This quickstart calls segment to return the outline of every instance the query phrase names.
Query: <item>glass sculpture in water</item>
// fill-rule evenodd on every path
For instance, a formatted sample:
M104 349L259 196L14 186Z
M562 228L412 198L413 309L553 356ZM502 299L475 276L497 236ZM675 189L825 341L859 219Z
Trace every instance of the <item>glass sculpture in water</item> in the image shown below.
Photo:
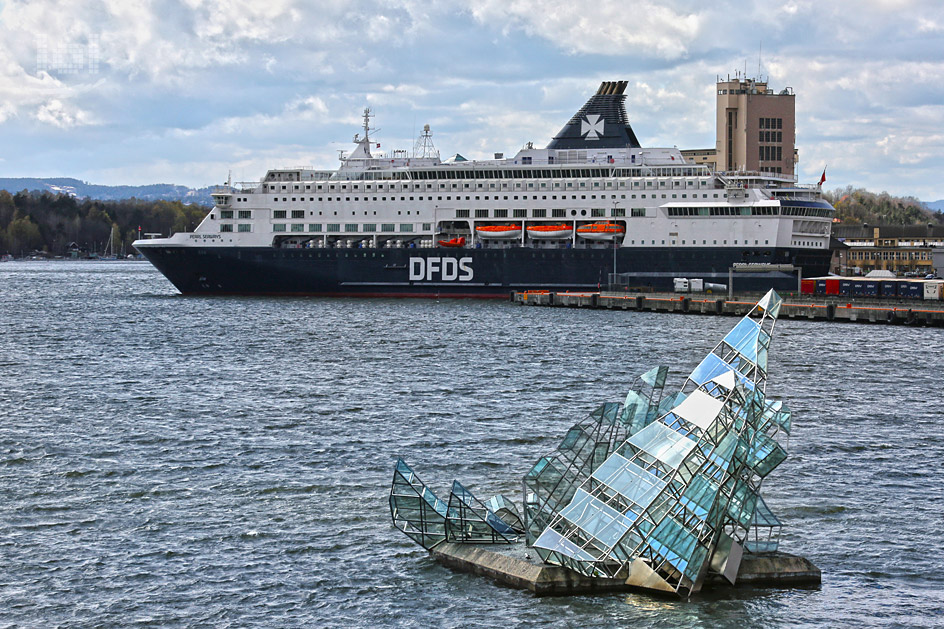
M787 457L778 439L790 432L790 411L779 402L769 402L765 396L768 349L782 299L770 290L695 368L669 408L653 421L630 422L629 436L598 465L589 465L589 476L571 475L561 479L571 487L554 489L554 496L572 495L541 513L555 512L533 545L545 561L565 566L587 576L625 577L631 585L687 595L699 590L709 572L717 573L734 583L743 551L775 550L779 523L759 496L762 480Z
M637 378L623 403L603 403L569 430L556 450L538 459L523 479L523 519L509 499L498 495L482 503L456 480L447 500L438 499L402 460L397 461L389 502L395 525L427 550L444 541L471 543L512 543L523 537L544 561L564 566L589 577L625 578L630 585L685 595L698 591L709 574L719 575L734 584L743 553L776 552L782 525L759 494L763 480L787 457L784 445L791 429L791 411L779 401L769 401L765 396L769 346L782 301L770 290L692 371L679 391L663 395L669 367L657 366Z

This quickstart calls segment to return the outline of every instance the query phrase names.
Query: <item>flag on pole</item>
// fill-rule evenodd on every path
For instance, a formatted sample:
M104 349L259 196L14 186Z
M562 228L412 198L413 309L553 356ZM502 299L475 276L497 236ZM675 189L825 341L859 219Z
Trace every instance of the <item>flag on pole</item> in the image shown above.
M818 185L821 186L826 182L826 167L825 167Z

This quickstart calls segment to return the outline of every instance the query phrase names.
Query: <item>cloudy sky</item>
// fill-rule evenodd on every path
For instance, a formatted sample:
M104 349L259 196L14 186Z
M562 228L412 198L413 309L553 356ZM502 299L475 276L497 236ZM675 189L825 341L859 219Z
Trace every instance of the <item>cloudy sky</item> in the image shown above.
M513 0L335 0L179 0L175 1L75 0L68 2L0 0L0 176L69 176L100 184L178 183L197 187L222 182L232 170L234 180L256 180L270 167L306 165L335 167L338 149L349 149L364 106L372 106L382 150L409 149L423 124L429 123L442 156L458 152L471 158L514 152L529 140L542 147L604 80L629 80L627 107L634 128L643 146L713 147L716 80L737 70L768 76L775 91L791 86L796 92L800 181L816 181L827 164L828 188L850 185L932 200L944 198L944 1L930 0L633 1Z

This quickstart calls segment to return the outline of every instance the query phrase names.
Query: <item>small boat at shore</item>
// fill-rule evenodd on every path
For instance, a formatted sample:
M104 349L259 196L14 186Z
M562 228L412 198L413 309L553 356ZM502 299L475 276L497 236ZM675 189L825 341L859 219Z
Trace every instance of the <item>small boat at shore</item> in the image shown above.
M527 227L527 233L530 238L535 239L557 239L570 238L573 233L573 227L566 224L539 224L537 225L531 225Z
M484 225L476 227L476 232L479 238L486 239L511 239L520 238L522 231L521 225Z
M607 222L598 222L577 227L576 232L579 237L591 240L611 240L619 237L625 234L626 230L625 226L619 223Z

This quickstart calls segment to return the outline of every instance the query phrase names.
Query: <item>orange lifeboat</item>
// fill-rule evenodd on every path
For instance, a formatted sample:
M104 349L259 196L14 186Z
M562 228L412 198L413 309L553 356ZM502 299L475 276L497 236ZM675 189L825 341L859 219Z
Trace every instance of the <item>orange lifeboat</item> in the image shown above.
M618 223L608 222L599 222L580 226L576 228L577 235L583 238L593 240L611 240L619 237L625 234L626 229L624 225Z
M537 225L531 225L527 227L527 232L528 236L534 239L558 239L569 238L573 232L573 227L566 224L539 224Z
M465 237L458 237L447 240L439 240L438 242L439 246L444 247L464 247L466 243Z
M476 232L481 239L514 239L520 237L522 230L521 225L484 225L476 227Z

